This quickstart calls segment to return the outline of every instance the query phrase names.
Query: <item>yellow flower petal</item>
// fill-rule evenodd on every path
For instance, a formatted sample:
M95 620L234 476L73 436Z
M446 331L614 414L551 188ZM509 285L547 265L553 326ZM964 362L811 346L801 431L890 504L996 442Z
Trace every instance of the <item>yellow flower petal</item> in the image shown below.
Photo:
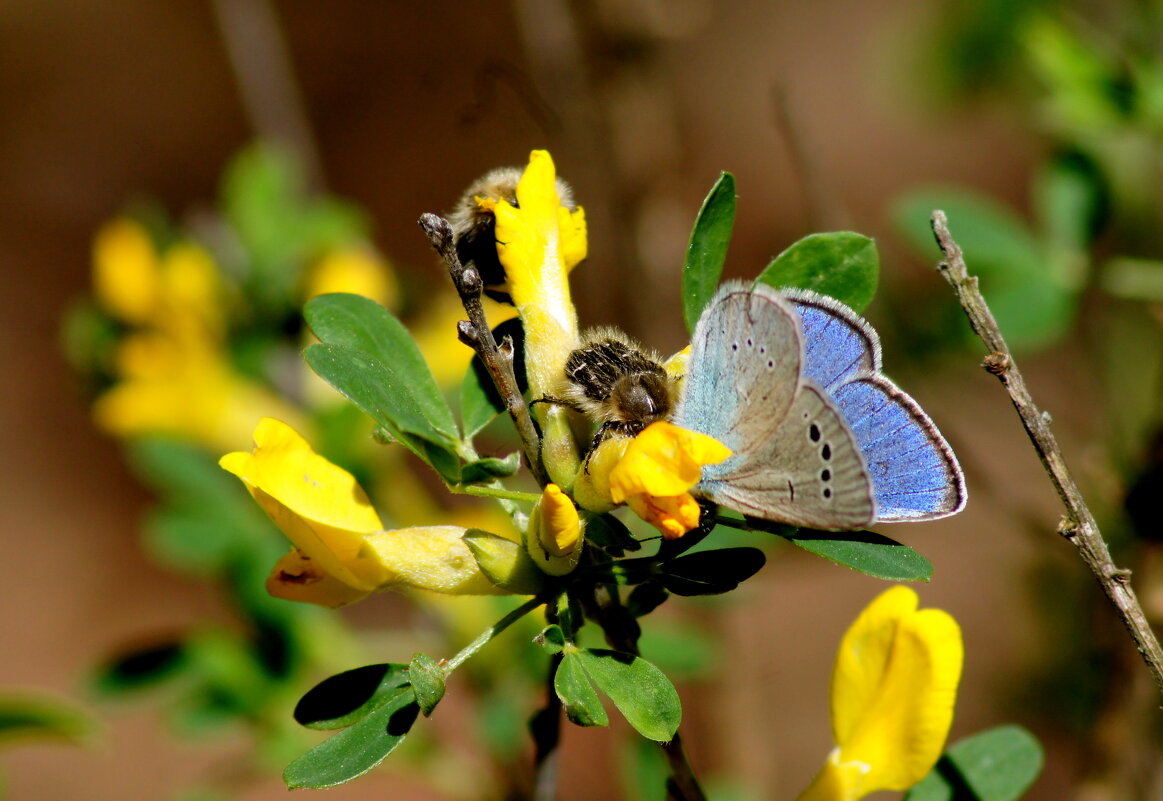
M570 295L568 272L585 254L585 219L580 209L572 212L561 206L557 190L555 167L547 151L533 151L516 191L517 207L504 200L483 200L482 205L493 209L499 259L504 267L510 294L522 318L525 332L526 363L531 392L538 397L548 394L559 379L566 359L578 342L577 317Z
M541 524L541 543L547 552L554 556L565 556L574 550L581 536L581 524L577 510L572 500L555 484L549 484L544 489L540 508Z
M697 500L687 492L674 496L659 496L644 494L631 495L626 502L638 516L658 529L666 539L678 538L698 525L701 511Z
M100 304L112 314L127 322L142 323L156 313L160 294L159 284L160 276L157 256L149 236L143 227L130 219L122 218L112 221L101 228L95 239L93 253L95 294Z
M379 560L364 552L366 535L382 529L382 523L363 490L351 474L315 453L304 439L287 424L272 418L264 418L255 430L255 448L253 453L237 452L228 454L219 461L222 467L242 479L254 498L292 542L325 572L358 589L371 591L379 587L389 576Z
M266 582L266 589L270 595L287 600L313 604L330 608L339 608L363 599L370 592L352 587L321 569L314 561L295 548L281 558L276 564Z
M636 494L647 494L655 496L677 496L685 493L701 479L701 465L719 463L732 455L730 450L712 437L662 421L651 424L633 439L621 460L610 474L611 499L619 503Z
M850 801L880 790L905 790L925 776L939 758L949 731L963 659L963 649L959 626L949 614L937 609L917 610L917 595L909 587L897 586L881 594L866 608L845 634L838 652L832 680L832 723L838 748L802 799Z
M573 490L575 500L583 508L593 512L604 513L614 508L618 503L613 500L610 485L610 476L614 468L622 459L632 440L624 437L612 437L604 440L591 453L585 468L577 477Z

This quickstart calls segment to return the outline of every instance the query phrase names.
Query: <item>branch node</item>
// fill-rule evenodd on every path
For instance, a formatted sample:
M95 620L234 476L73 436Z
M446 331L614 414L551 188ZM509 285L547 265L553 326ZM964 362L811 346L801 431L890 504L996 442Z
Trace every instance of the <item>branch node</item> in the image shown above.
M474 349L479 345L480 339L480 335L478 330L472 322L465 320L457 322L458 340Z
M1132 574L1131 569L1119 568L1111 572L1110 576L1113 581L1124 586L1129 585Z
M1008 354L1001 352L994 352L985 357L982 363L982 367L988 372L999 377L1009 372L1011 365L1011 361Z

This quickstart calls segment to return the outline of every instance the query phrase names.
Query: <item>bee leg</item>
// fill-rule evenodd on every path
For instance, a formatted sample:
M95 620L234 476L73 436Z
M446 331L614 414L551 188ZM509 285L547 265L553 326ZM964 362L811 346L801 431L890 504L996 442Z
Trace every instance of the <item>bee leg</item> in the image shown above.
M575 403L568 400L551 396L544 396L533 400L529 401L530 406L540 403L545 403L565 407L584 414L584 410Z
M593 437L590 448L583 463L584 473L589 474L589 463L599 444L614 432L622 430L625 424L615 421L606 421L598 428Z

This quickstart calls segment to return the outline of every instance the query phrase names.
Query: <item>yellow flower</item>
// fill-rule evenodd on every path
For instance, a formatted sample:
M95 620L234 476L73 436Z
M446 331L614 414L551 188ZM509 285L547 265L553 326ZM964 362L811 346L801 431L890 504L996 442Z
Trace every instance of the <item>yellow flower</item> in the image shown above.
M711 437L660 421L652 424L632 439L614 438L601 443L589 460L588 472L579 478L574 490L580 504L593 511L605 511L613 505L627 503L636 514L660 530L665 538L676 538L698 525L700 507L689 491L700 481L702 465L719 463L731 455L730 449Z
M434 526L385 531L365 492L348 472L315 453L298 432L279 420L264 418L254 431L255 448L252 453L233 452L220 459L221 466L241 479L257 502L294 544L297 550L282 559L267 586L280 596L333 606L357 600L370 592L395 587L410 587L454 594L486 594L500 592L481 572L463 539L465 529L455 526Z
M494 212L498 256L504 268L510 296L522 319L525 339L525 361L531 397L538 398L551 394L563 375L566 359L579 343L576 310L572 304L567 273L586 256L587 244L584 210L564 208L558 195L554 163L547 150L532 151L528 164L516 188L516 207L503 199L479 198L479 205ZM571 487L581 464L566 408L545 403L537 409L543 433L542 461L555 484Z
M199 245L186 241L176 243L159 256L148 233L141 225L123 217L107 224L96 235L93 252L95 294L100 304L110 313L127 323L164 330L182 338L190 336L217 337L223 332L225 324L222 313L222 287L218 271L212 257Z
M178 337L156 331L144 331L127 337L119 344L116 363L121 380L97 399L93 408L94 420L102 430L119 437L161 434L193 441L219 451L245 445L255 418L272 410L291 418L296 414L286 403L269 390L237 373L216 344L198 336Z
M307 277L304 290L304 298L308 300L319 295L331 293L350 293L365 296L390 309L394 309L399 302L397 281L390 268L369 246L346 246L331 250L312 268Z
M587 248L585 218L583 209L571 210L562 206L557 190L555 167L549 152L538 150L531 153L528 165L516 189L517 207L504 200L484 199L481 204L493 207L499 260L504 267L510 294L524 324L527 368L531 390L536 397L547 394L560 378L568 355L579 343L576 311L572 303L568 281L568 272L585 257Z
M917 594L906 586L896 586L879 595L860 615L843 637L833 672L831 697L833 734L837 744L820 772L798 801L852 801L879 790L905 790L918 782L932 769L943 749L951 723L963 659L963 648L959 626L949 614L937 609L917 610Z
M159 280L157 259L153 244L147 231L135 221L125 218L119 218L104 225L98 232L93 245L94 288L98 302L110 313L122 320L131 323L144 323L156 312L156 303L159 292Z
M526 535L526 547L535 564L544 572L550 575L564 575L572 571L578 563L584 543L583 533L584 527L573 501L555 484L551 483L544 488L542 496L532 510Z

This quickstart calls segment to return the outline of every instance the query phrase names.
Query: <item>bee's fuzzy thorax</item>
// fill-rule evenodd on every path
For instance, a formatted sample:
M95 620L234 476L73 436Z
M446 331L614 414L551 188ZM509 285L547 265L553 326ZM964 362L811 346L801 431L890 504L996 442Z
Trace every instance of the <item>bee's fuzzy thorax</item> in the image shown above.
M663 368L658 354L645 348L617 328L600 327L584 332L581 345L568 356L560 397L565 401L615 433L632 436L653 421L669 419L677 402L677 385Z

